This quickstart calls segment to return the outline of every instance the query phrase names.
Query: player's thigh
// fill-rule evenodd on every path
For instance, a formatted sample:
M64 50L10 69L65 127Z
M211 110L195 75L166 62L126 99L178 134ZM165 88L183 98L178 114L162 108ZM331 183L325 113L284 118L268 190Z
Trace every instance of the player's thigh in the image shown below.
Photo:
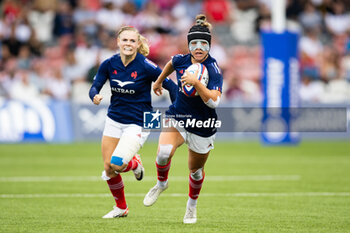
M112 156L113 152L118 144L121 136L122 134L122 124L119 123L113 120L107 116L105 121L105 125L103 133L102 141L101 145L102 155L103 160L105 163L110 161Z
M159 138L158 149L159 151L159 147L162 145L172 145L172 149L170 154L170 158L172 157L178 147L182 145L185 141L183 136L181 135L179 131L174 128L171 128L165 131L162 131Z
M105 166L109 164L110 164L111 157L114 151L118 144L120 139L118 138L106 136L104 135L102 138L101 148L102 154L102 158L104 162Z
M188 133L187 136L187 142L189 150L189 158L188 164L191 171L191 172L195 171L200 168L203 168L206 162L210 152L214 147L215 134L209 137L202 137L192 133Z

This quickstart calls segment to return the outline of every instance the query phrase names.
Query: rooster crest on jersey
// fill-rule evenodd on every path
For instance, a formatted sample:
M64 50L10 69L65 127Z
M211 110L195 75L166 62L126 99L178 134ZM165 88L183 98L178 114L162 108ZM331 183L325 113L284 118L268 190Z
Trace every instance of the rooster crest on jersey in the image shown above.
M187 70L188 72L194 74L198 69L197 79L206 87L208 83L209 79L207 68L202 64L200 63L195 63L188 67ZM198 96L198 94L196 90L192 85L188 84L186 86L185 84L182 88L183 93L187 96L190 97Z

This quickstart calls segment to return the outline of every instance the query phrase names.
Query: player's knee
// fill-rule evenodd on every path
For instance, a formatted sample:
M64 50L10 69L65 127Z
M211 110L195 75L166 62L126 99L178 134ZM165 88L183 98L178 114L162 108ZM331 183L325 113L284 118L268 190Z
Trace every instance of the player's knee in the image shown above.
M165 165L168 163L169 159L172 155L171 152L172 154L173 145L169 144L166 145L162 144L160 145L159 146L159 150L158 152L156 161L158 165L164 166Z
M113 171L112 167L111 166L110 161L105 161L104 164L104 170L105 170L107 174L111 174Z
M203 168L200 168L195 171L192 171L191 174L191 178L195 180L199 180L203 179Z
M124 164L120 166L112 164L111 165L112 169L117 172L119 173L123 171L124 171L127 166L127 164Z

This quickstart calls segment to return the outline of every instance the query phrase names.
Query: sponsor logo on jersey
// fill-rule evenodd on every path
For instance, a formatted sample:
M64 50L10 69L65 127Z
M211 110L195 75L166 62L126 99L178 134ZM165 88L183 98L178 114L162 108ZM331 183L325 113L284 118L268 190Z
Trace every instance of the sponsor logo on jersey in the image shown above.
M114 79L111 81L117 82L120 87L123 87L129 84L133 84L135 82L129 81L127 81L123 82L119 80Z
M122 88L115 87L111 87L111 90L117 93L130 94L135 94L135 90L129 89L124 89L123 87L129 84L134 84L134 82L132 81L123 81L125 82L115 79L111 80L118 83L118 85Z
M117 93L130 94L135 94L135 90L121 88L111 87L111 90Z
M113 73L115 75L117 75L117 70L114 70Z

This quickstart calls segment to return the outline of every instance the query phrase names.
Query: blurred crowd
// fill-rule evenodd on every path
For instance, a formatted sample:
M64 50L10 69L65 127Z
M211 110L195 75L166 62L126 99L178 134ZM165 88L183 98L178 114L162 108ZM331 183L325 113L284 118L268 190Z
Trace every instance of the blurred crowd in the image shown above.
M259 35L260 30L269 30L271 25L271 0L31 0L0 0L0 98L10 98L28 101L37 98L45 99L68 100L81 103L89 103L88 90L101 62L117 52L116 33L122 25L133 25L148 39L151 50L149 58L162 68L171 57L178 53L188 53L186 34L193 23L195 16L200 13L206 14L213 27L213 39L210 54L216 58L224 76L223 100L227 102L260 103L262 99L261 86L262 71L261 66L262 51ZM339 103L350 102L350 0L287 0L287 28L300 32L299 51L301 76L299 93L302 102Z

